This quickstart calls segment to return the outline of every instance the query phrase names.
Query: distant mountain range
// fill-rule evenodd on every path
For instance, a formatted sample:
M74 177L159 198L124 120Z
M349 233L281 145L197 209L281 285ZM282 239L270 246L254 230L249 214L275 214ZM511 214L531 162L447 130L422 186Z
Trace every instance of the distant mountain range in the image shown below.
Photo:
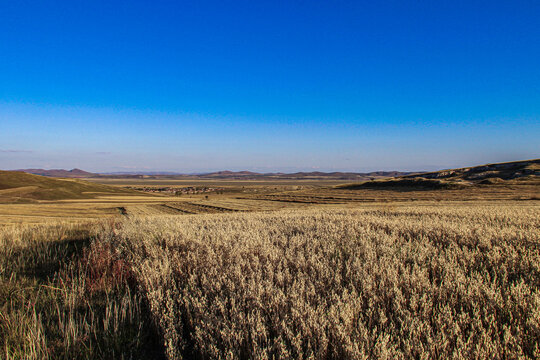
M118 176L131 175L147 175L151 176L158 175L183 175L182 173L167 171L124 171L120 172L108 172L96 174L93 175L100 176L115 176L120 175Z
M408 173L393 171L386 171L363 173L341 172L299 172L290 174L278 173L264 174L246 171L235 172L231 171L223 171L194 175L172 175L168 174L146 175L141 174L131 175L114 175L96 174L77 169L68 170L58 169L49 170L39 169L29 169L14 171L0 171L0 203L31 202L48 200L91 198L101 194L141 194L129 190L89 182L78 179L54 179L49 177L80 178L157 179L177 179L196 180L200 179L263 180L295 179L300 180L343 180L343 185L339 188L348 190L363 189L425 190L461 189L473 186L493 186L512 187L524 185L537 189L540 185L540 159L491 164L423 173Z
M248 171L222 171L198 174L183 174L171 172L145 172L141 173L133 172L98 174L76 169L69 170L59 169L46 170L42 169L24 169L16 171L51 177L76 178L150 179L177 179L181 180L198 179L250 180L277 180L281 179L292 180L329 180L364 181L398 177L411 178L421 177L427 179L456 180L477 182L482 180L495 181L522 178L536 178L540 173L540 159L528 160L484 165L465 168L426 172L377 171L364 173L346 172L319 172L273 173L260 173Z
M124 178L131 179L217 179L242 180L267 180L271 179L276 180L282 179L293 180L321 180L325 179L332 180L361 181L413 174L410 172L386 171L380 171L364 173L346 172L318 172L274 173L260 173L248 171L222 171L198 174L183 174L171 172L121 172L101 174L93 173L77 169L68 170L60 169L44 170L46 169L21 169L17 171L50 177L77 178L113 178L120 179Z
M343 172L307 172L285 173L258 173L247 171L231 172L233 171L221 171L211 173L196 175L200 178L231 179L241 179L246 180L250 179L254 180L261 179L285 179L292 180L296 179L301 180L314 180L325 179L348 180L368 180L372 178L390 177L411 174L410 172L405 172L389 171L387 172L381 171L365 173Z
M97 175L93 173L87 172L80 169L74 169L70 170L58 169L52 169L48 170L42 169L25 169L13 170L16 171L23 172L38 175L50 177L74 178L84 178L93 177Z

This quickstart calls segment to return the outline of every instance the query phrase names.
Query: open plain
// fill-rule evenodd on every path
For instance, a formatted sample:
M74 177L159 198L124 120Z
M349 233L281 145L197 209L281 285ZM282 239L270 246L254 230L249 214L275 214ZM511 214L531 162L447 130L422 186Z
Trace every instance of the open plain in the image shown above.
M540 360L540 25L540 1L117 1L56 1L0 1L0 360L220 360Z
M400 177L356 183L340 183L333 180L282 180L60 179L4 172L0 192L0 323L1 358L9 359L106 358L140 359L243 358L277 359L464 358L515 358L534 359L540 357L540 216L539 185L535 160L523 166L534 170L505 180L467 180L462 176L451 181ZM503 175L490 173L487 179Z

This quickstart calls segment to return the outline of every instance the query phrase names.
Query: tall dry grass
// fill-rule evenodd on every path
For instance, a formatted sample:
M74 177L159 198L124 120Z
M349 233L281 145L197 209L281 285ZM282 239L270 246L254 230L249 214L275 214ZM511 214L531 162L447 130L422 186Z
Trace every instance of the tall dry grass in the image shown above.
M105 243L92 239L98 231L101 239L106 239L106 235L115 224L82 224L52 223L35 226L7 227L0 230L0 359L89 359L106 358L123 359L159 357L160 351L156 352L143 298L137 293L130 267Z
M456 206L446 205L327 211L313 210L266 213L133 218L107 235L105 239L132 268L136 280L146 296L154 321L159 327L166 353L169 359L191 358L266 359L274 358L355 359L401 359L456 358L479 359L540 358L540 212L537 206Z
M360 210L300 210L279 212L131 218L121 223L57 224L0 229L0 355L1 359L158 358L165 352L169 359L192 358L331 358L338 359L431 358L540 358L540 208L531 203L523 206L461 205L370 207ZM155 339L154 326L158 328L160 339Z

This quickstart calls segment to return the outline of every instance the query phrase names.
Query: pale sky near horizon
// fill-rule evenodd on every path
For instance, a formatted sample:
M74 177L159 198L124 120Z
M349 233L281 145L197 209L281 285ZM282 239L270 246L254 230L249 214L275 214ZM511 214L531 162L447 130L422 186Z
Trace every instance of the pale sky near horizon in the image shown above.
M435 2L293 1L204 1L193 3L170 1L95 1L90 3L25 1L0 3L0 169L41 168L77 168L97 172L130 171L172 171L188 173L221 170L247 170L263 172L324 171L431 170L540 157L540 56L539 1L439 1Z

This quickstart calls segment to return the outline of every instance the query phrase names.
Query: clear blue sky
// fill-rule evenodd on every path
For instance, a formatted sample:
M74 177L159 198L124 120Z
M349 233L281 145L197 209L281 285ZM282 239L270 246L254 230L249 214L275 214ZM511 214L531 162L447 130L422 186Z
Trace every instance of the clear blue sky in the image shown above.
M1 1L0 5L0 169L37 167L54 168L79 168L95 171L167 170L189 172L226 169L268 171L325 170L363 171L384 169L425 170L540 157L540 1L532 1L96 1Z

